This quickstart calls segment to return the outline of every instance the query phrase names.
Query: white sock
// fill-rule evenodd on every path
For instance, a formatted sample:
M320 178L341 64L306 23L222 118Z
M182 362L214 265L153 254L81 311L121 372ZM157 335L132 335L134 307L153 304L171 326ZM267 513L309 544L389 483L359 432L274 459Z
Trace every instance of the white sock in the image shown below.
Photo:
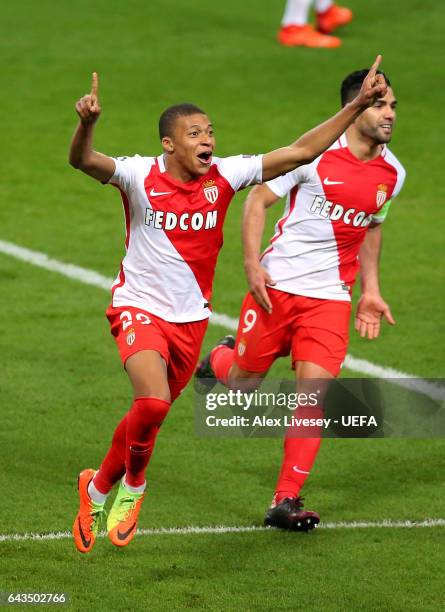
M281 24L283 27L293 25L306 25L308 21L308 16L310 5L312 4L312 0L287 0L284 14L282 20Z
M315 10L318 12L322 13L326 11L334 4L333 0L315 0Z
M124 487L130 492L134 494L142 494L145 490L146 486L146 482L144 482L144 484L137 487L134 487L130 485L126 482L126 478L125 475L122 482Z
M95 486L93 482L93 480L91 480L88 486L88 494L92 500L93 501L98 504L104 504L108 496L108 494L104 494L99 491L98 490Z

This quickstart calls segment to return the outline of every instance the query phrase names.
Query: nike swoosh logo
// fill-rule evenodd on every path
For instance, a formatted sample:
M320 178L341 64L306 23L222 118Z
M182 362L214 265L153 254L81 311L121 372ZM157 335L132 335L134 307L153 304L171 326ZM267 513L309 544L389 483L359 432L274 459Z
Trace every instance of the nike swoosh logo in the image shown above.
M126 539L130 534L132 532L136 525L136 523L134 523L127 531L123 532L123 533L118 530L117 533L117 538L122 541Z
M86 538L82 530L80 519L78 519L78 525L80 534L82 541L83 544L85 548L89 548L91 543L91 539L86 539Z
M302 474L309 474L310 472L299 469L297 465L294 465L292 469L296 472Z
M168 195L172 193L173 192L157 192L153 190L155 189L151 189L150 194L151 197L161 196L164 195Z
M340 181L332 181L327 177L326 177L323 182L326 185L335 185L344 184L344 182Z

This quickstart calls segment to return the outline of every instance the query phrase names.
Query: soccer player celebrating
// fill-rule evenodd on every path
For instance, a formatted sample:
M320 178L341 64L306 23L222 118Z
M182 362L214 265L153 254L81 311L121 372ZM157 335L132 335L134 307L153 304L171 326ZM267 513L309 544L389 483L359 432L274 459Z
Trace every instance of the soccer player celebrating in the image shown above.
M382 236L381 227L393 198L401 191L406 172L386 145L391 139L396 113L396 100L388 78L380 72L388 87L386 93L357 118L329 149L312 162L252 190L246 200L243 224L243 240L246 272L250 290L243 303L236 341L231 335L224 338L199 365L196 374L199 383L211 389L216 379L232 388L254 389L278 357L291 354L299 392L308 394L321 389L319 406L313 409L298 407L299 416L322 417L321 401L329 380L337 376L346 355L351 304L351 289L360 265L362 293L357 305L355 327L362 337L375 338L379 335L382 316L391 324L395 323L389 307L380 294L378 272ZM319 522L319 515L303 509L299 493L312 467L320 445L319 431L305 432L294 429L285 434L284 457L272 504L266 515L265 524L292 530L309 530ZM267 208L287 194L286 209L265 252L259 255ZM341 87L341 100L344 109L366 82L368 70L361 70L346 76Z
M146 485L145 472L159 430L173 402L188 382L195 368L210 312L210 300L216 260L222 244L222 227L227 208L236 191L249 185L271 179L312 161L332 144L354 120L387 91L386 83L377 70L381 58L379 55L357 94L340 112L290 145L263 155L220 158L214 156L215 141L212 124L204 111L192 104L182 104L168 108L160 117L159 130L163 153L154 157L109 157L92 150L94 126L101 112L98 94L98 75L93 73L91 93L81 98L75 106L80 119L71 144L69 163L98 181L114 185L121 191L126 221L126 253L112 290L112 301L107 314L124 366L133 387L134 399L130 409L116 428L111 445L97 472L88 468L79 475L78 483L80 506L73 528L75 544L79 552L89 552L94 545L107 496L115 483L121 480L117 495L107 519L108 535L115 546L126 546L134 536Z

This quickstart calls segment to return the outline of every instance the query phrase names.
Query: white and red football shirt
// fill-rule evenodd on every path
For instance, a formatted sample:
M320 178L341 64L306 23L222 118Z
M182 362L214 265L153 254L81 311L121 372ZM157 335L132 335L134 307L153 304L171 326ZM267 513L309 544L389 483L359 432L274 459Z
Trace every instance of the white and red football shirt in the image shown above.
M166 172L163 156L155 157L142 157L137 155L133 157L115 158L116 170L109 182L120 189L124 207L126 228L126 254L122 262L120 272L112 288L112 303L113 307L132 306L143 309L169 322L187 322L201 320L210 317L210 301L217 258L223 243L223 224L228 206L236 191L255 183L260 183L262 178L262 156L237 156L225 158L214 158L209 171L203 176L186 183L176 180Z
M351 153L347 145L346 136L342 135L340 139L313 162L268 182L268 186L277 196L282 197L287 194L287 201L283 217L276 224L275 233L262 257L262 264L276 283L275 288L290 293L316 298L349 301L351 289L359 269L358 254L370 222L382 222L386 216L390 201L400 192L405 178L405 169L385 145L380 156L370 161L365 162L358 159Z

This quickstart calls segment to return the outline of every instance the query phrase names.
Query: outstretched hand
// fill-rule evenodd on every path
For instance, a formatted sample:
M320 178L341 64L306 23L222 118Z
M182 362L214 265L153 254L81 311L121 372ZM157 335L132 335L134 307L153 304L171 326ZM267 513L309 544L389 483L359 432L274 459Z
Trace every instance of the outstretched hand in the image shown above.
M388 87L384 77L382 74L377 74L378 69L382 59L382 55L378 55L362 84L361 88L355 100L362 106L365 107L372 106L378 98L382 98L386 95Z
M378 337L380 332L381 320L383 316L389 324L394 325L395 321L393 317L389 306L380 295L363 294L359 300L357 307L355 319L355 328L362 338L367 337L371 340Z
M101 112L98 96L98 74L93 71L92 78L91 92L78 100L75 107L78 114L83 124L88 124L95 123L99 117Z

